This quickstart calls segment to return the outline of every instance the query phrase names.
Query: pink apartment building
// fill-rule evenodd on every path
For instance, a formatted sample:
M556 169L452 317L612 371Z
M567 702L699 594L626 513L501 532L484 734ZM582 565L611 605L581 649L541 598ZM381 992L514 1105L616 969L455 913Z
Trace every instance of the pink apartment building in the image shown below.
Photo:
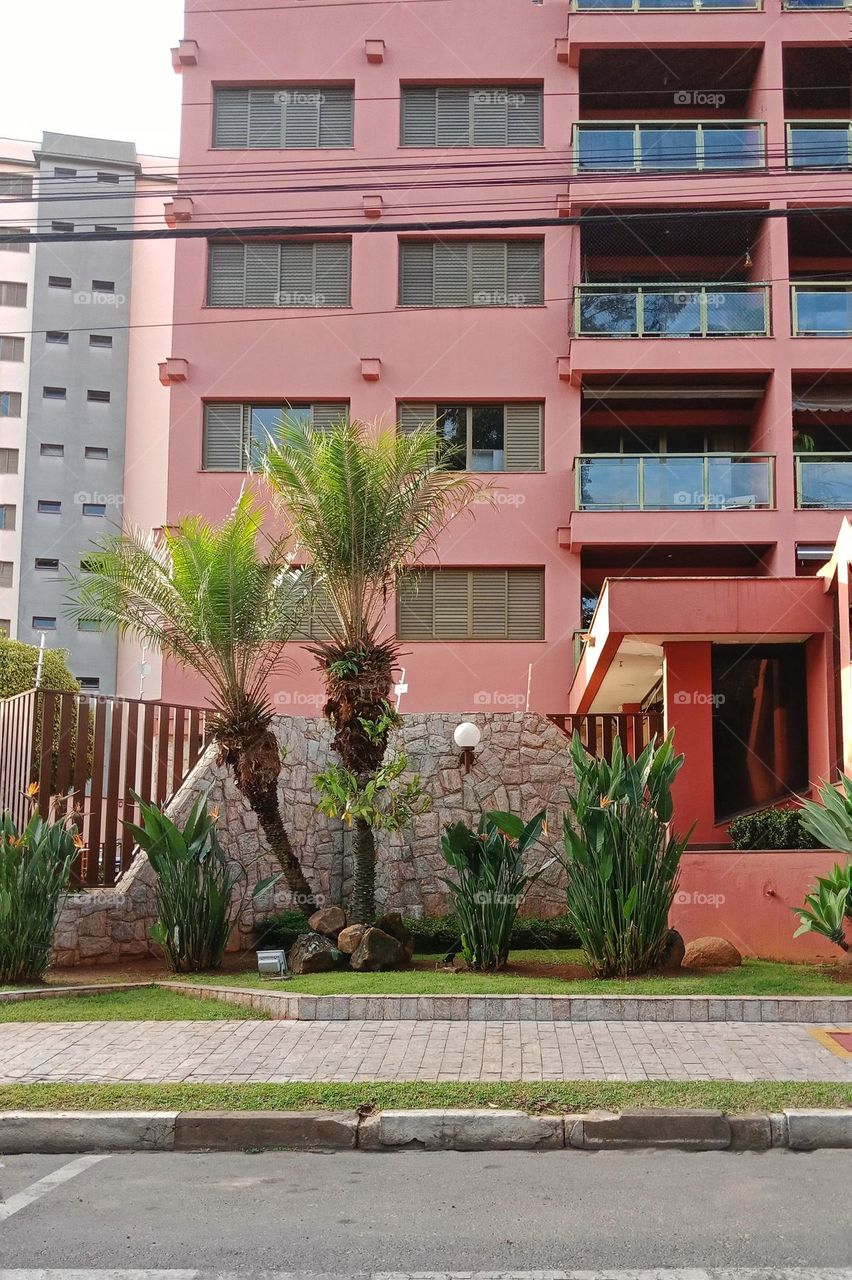
M849 629L819 569L830 557L852 495L852 120L848 6L802 0L494 0L293 5L222 0L215 14L188 0L185 35L173 55L184 84L181 182L168 218L193 233L177 243L167 514L170 522L198 510L215 519L226 513L250 470L252 447L285 411L320 426L343 413L393 430L432 420L494 492L448 531L415 597L404 586L390 606L406 649L404 711L663 712L689 762L680 782L684 821L698 817L696 840L724 844L729 816L782 798L833 772L843 757L839 677ZM277 691L282 712L317 715L319 688L309 656L293 645L294 674ZM163 697L186 701L203 696L179 670L163 672Z

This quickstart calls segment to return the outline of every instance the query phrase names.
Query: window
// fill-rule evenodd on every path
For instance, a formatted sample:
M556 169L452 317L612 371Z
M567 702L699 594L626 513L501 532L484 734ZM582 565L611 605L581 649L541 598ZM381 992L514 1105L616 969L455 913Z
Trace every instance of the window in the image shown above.
M111 349L113 345L113 339L111 335L94 334L90 334L89 339L89 344L90 348L105 349Z
M94 224L94 231L97 233L111 233L117 231L117 226L104 224Z
M106 280L92 279L92 292L112 294L115 292L115 282L110 280Z
M305 598L305 609L297 627L293 633L294 638L320 640L328 640L340 623L339 615L330 600L324 586L320 584Z
M58 558L36 557L34 561L34 567L36 571L58 572L59 568L59 562Z
M64 445L57 443L42 443L40 446L40 456L45 457L56 457L60 458L64 457Z
M0 504L0 531L14 531L16 527L16 506L11 504Z
M10 636L11 630L11 620L6 618L0 618L0 636L7 638Z
M18 474L19 466L19 450L14 448L0 448L0 475L14 475Z
M54 345L69 345L69 332L65 331L46 331L45 338L46 343Z
M73 233L75 230L75 225L73 222L61 221L51 221L51 231L59 233Z
M81 557L80 562L80 572L95 572L96 564L93 557Z
M40 631L56 630L57 621L55 616L35 615L32 619L32 626L33 630Z
M459 639L496 640L540 640L544 639L543 616L544 574L542 569L443 569L401 575L397 601L399 639L406 640Z
M214 90L214 147L239 149L248 148L274 149L291 148L348 148L353 146L353 89L348 87L303 86L259 89L229 88Z
M30 249L30 242L22 241L12 242L0 243L0 250L7 252L29 253ZM0 235L14 235L25 234L29 232L29 228L18 226L2 226L0 229Z
M78 619L77 629L81 632L96 633L102 632L102 626L98 621L91 619Z
M48 286L52 288L61 289L66 289L70 290L72 286L72 281L70 277L48 275Z
M96 174L96 181L100 183L113 184L118 184L120 181L120 174L104 171L98 171Z
M529 306L543 304L543 242L539 240L456 240L444 242L404 241L400 244L400 270L399 301L402 306L436 307L486 306Z
M37 505L37 509L38 513L43 514L57 515L61 514L61 500L38 500Z
M64 401L67 397L67 389L64 387L50 386L43 386L43 398L49 400L55 400Z
M77 177L77 170L73 167L54 167L53 174L54 178L72 179Z
M3 281L0 281L0 305L5 306L10 306L25 307L27 303L27 285L23 283Z
M438 87L407 87L402 89L402 116L401 137L402 145L416 147L492 147L537 146L542 144L542 89L537 86L442 86Z
M110 403L111 393L105 390L95 390L89 389L87 392L87 401L91 403Z
M22 406L22 393L4 391L0 391L0 417L20 418Z
M399 430L405 432L424 426L434 426L438 439L446 451L446 464L454 469L487 472L509 471L518 472L542 470L542 406L535 404L492 404L470 405L434 404L399 404L398 409Z
M337 307L350 306L351 241L319 241L315 242L259 242L243 244L210 244L208 283L208 304L212 306L232 306Z
M82 691L97 691L100 687L100 680L98 677L86 676L81 676L77 678Z
M231 403L210 403L205 406L204 416L203 469L208 470L239 472L247 470L249 455L254 461L265 446L269 434L274 435L284 416L290 421L323 429L348 416L348 405L344 402L334 403L259 405Z
M104 461L108 460L109 455L109 451L107 447L95 446L85 446L84 456L88 460L97 460Z
M24 199L31 199L33 192L33 179L27 176L5 173L0 173L0 196Z
M24 338L11 336L0 335L0 361L15 362L21 362L24 360L25 348L25 342Z
M13 585L13 561L0 560L0 588L11 588Z
M106 503L90 503L82 503L82 512L83 516L100 518L106 515Z

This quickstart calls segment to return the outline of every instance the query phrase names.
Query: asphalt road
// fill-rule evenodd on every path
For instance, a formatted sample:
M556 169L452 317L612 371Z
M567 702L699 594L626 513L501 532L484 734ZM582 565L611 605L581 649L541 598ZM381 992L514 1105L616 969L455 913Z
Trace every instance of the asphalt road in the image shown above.
M631 1153L365 1154L141 1154L100 1157L0 1156L0 1268L138 1269L267 1270L346 1276L364 1272L495 1271L710 1267L851 1267L852 1153Z

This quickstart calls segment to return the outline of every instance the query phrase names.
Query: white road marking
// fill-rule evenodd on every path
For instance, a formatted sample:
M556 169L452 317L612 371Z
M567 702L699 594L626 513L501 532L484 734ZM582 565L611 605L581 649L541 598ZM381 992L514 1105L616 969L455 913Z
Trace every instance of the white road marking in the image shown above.
M0 1202L0 1224L57 1187L74 1178L92 1166L108 1158L108 1154L94 1154L78 1158L60 1167L7 1200ZM35 1277L39 1272L31 1272L30 1276ZM12 1272L6 1274L16 1274Z

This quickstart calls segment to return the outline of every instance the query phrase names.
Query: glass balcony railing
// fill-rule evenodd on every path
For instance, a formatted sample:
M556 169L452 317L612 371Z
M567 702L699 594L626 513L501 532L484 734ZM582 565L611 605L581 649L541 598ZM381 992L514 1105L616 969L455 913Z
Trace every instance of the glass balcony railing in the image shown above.
M796 475L796 503L799 508L820 509L852 509L852 454L816 453L795 455Z
M787 10L840 10L852 8L852 0L782 0L782 9Z
M708 171L762 168L765 164L764 126L761 122L738 121L706 122L644 121L640 123L602 122L582 122L574 125L573 142L574 167L577 172L608 171L650 172L659 171ZM716 106L717 94L685 91L672 93L673 105Z
M792 284L792 317L794 336L852 337L852 280L840 282L805 282Z
M574 331L576 337L693 337L768 336L770 332L770 286L766 284L587 284L576 286L574 292Z
M572 0L573 11L631 11L635 12L656 11L688 11L753 10L761 10L763 6L762 0ZM822 4L818 7L828 7Z
M847 169L852 166L852 121L805 121L787 122L787 164L790 169L811 168Z
M715 511L771 509L774 505L774 460L772 455L750 454L683 454L649 455L610 454L580 455L575 461L575 506L579 511Z

